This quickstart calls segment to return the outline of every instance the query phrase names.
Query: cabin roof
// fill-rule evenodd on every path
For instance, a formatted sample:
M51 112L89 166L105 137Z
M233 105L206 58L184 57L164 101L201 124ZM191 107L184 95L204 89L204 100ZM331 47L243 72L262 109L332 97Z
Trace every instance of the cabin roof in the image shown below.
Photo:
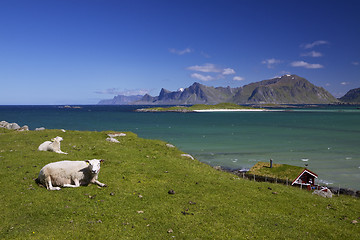
M275 178L282 179L290 179L288 180L293 181L295 180L306 170L313 174L315 174L303 167L296 166L284 164L277 164L273 163L271 169L270 167L270 163L268 162L257 162L249 171L248 173L257 175L262 176ZM315 173L316 177L318 176Z
M318 175L309 170L305 168L293 181L292 184L294 184L303 174L307 174L311 175L316 178L318 177Z

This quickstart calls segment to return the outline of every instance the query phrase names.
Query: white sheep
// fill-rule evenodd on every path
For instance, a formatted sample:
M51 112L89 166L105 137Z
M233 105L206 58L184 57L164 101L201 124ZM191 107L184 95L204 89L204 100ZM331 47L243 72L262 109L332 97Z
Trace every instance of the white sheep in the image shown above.
M62 154L69 154L60 150L60 143L63 139L63 138L58 136L55 138L51 139L51 141L46 141L39 146L38 149L40 151L51 151Z
M60 187L73 187L86 186L90 183L94 183L101 187L105 187L107 184L102 183L97 180L100 169L100 163L104 161L99 159L91 159L93 160L79 161L62 161L50 163L46 165L41 169L38 177L36 180L37 183L43 185L49 190L60 190Z
M107 139L106 137L106 141L117 143L120 143L118 140L112 137L108 137Z

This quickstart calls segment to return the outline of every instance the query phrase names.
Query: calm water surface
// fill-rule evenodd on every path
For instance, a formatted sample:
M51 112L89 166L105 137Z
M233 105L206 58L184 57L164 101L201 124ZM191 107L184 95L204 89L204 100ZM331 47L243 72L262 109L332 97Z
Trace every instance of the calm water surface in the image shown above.
M137 133L140 137L152 139L159 139L172 143L182 150L191 154L201 161L213 165L219 165L232 168L250 168L256 161L267 161L271 158L276 163L283 163L301 166L308 164L308 168L317 173L321 183L350 188L360 189L360 110L355 107L335 107L304 109L299 109L288 111L264 112L224 112L202 113L142 113L132 112L137 106L84 106L80 109L68 109L55 106L0 106L0 121L16 122L20 125L27 125L32 129L42 126L49 129L88 130L98 131L107 130L130 131Z

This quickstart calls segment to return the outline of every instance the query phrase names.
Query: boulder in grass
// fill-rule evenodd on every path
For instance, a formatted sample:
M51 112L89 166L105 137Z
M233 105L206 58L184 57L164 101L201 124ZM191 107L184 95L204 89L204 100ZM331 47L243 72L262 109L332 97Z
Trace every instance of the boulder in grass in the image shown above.
M1 121L0 123L0 127L1 127L11 130L15 130L20 129L20 126L16 123L9 123L5 121Z
M332 194L333 195L331 191L329 190L331 189L325 188L324 188L320 190L315 190L313 193L313 194L321 196L325 198L332 198Z

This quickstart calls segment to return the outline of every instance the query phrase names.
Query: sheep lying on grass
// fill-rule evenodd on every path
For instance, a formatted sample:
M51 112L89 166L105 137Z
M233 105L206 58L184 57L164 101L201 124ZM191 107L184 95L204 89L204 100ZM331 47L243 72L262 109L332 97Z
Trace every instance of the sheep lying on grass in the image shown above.
M63 139L63 138L58 136L55 138L51 139L51 141L46 141L39 146L38 149L40 151L51 151L62 154L68 154L60 150L60 143Z
M105 187L106 185L98 181L98 174L100 170L100 163L105 160L93 159L92 160L80 161L62 161L50 163L46 165L41 169L38 177L36 180L37 183L43 185L49 190L60 190L60 187L73 187L86 186L90 183L94 183L101 187Z

